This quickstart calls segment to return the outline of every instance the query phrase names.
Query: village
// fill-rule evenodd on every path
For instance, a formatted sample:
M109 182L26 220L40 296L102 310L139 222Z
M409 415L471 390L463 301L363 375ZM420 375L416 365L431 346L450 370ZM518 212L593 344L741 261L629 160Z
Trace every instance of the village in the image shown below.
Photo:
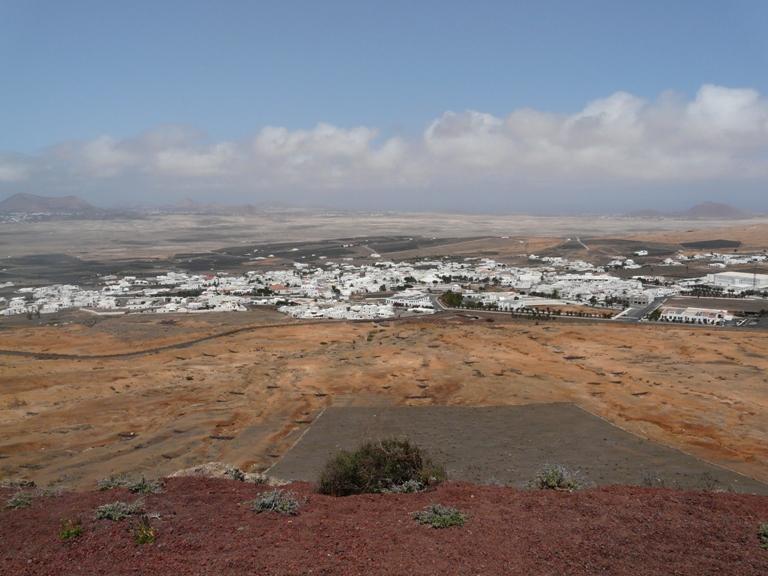
M0 297L0 315L36 317L77 308L94 314L240 312L259 306L271 306L294 318L356 320L390 318L403 315L430 314L449 307L522 314L552 314L622 320L654 320L713 325L738 321L738 315L723 302L720 308L702 307L663 305L669 298L688 295L759 299L768 295L768 275L723 270L732 266L766 262L766 254L735 255L713 253L678 254L659 263L656 268L685 266L687 262L705 263L713 272L702 277L680 278L665 275L620 277L617 272L641 268L631 257L616 257L604 266L566 257L527 255L528 266L513 266L483 257L423 259L399 262L381 260L379 254L362 264L346 257L335 261L322 257L314 263L296 261L277 268L234 274L224 272L197 274L177 270L148 277L106 275L99 277L99 284L89 287L65 284L17 288L7 281L2 287L15 289L11 297ZM643 257L646 251L638 250L632 256Z

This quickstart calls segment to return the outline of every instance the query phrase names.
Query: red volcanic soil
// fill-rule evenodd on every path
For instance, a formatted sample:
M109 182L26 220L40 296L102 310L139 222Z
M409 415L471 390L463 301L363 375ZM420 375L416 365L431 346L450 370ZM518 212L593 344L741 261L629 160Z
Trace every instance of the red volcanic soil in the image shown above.
M534 491L464 484L447 484L430 493L336 498L314 494L307 483L288 486L307 500L296 517L251 512L246 502L268 488L234 481L191 478L168 479L164 493L145 497L147 511L160 513L152 522L158 535L155 544L135 545L131 532L134 521L93 520L94 507L111 501L136 499L124 490L38 496L29 508L0 511L0 574L26 575L155 574L161 575L300 574L331 575L417 574L526 575L763 575L768 574L768 550L761 549L757 535L758 523L768 521L768 497L624 487L592 489L574 493ZM410 514L433 502L456 506L470 516L464 526L437 530L415 523ZM60 542L58 534L61 519L80 517L83 521L84 535L69 543ZM3 501L12 493L4 490Z

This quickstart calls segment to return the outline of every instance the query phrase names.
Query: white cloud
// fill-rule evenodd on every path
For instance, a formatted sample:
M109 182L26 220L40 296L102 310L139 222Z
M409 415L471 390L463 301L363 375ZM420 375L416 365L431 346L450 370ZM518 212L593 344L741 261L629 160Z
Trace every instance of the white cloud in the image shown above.
M158 151L154 157L154 164L157 171L171 176L188 177L226 175L227 170L236 158L238 153L236 146L230 143L219 143L202 150L193 150L181 148L169 148Z
M0 183L10 183L22 181L28 177L28 171L26 165L11 158L5 158L0 155Z
M267 126L245 141L210 142L204 135L185 127L165 126L126 140L103 136L87 142L68 142L31 157L0 158L0 182L44 180L50 187L57 183L98 181L100 188L109 191L109 183L130 179L158 191L209 189L212 182L249 200L258 196L288 197L298 191L320 195L329 190L358 198L380 191L428 191L432 196L470 189L474 195L492 187L512 195L533 185L566 198L572 188L609 187L616 189L678 184L695 185L717 179L736 189L744 183L768 185L768 101L755 90L706 85L690 100L667 93L652 102L622 91L590 102L573 114L557 114L528 108L516 109L504 118L477 111L446 112L428 124L421 136L409 138L382 138L376 128L361 126L347 129L322 122L308 131Z
M768 109L764 100L762 102L758 92L750 89L732 89L711 85L705 85L699 91L695 100L688 105L686 111L688 116L696 128L714 135L757 133L765 136L765 132L768 128Z

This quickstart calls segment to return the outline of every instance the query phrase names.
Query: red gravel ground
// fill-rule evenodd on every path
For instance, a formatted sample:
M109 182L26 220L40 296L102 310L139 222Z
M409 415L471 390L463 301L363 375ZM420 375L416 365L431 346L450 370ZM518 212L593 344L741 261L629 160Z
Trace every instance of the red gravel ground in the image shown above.
M131 501L136 498L124 490L36 497L30 508L0 511L0 575L175 575L372 575L376 574L407 575L441 574L480 575L739 575L768 575L768 551L759 547L757 525L768 520L768 497L719 493L697 493L658 489L611 487L572 493L533 491L449 483L430 493L399 495L369 495L341 498L316 495L307 483L289 486L307 500L296 517L268 513L255 514L246 503L266 488L229 480L181 478L167 480L165 493L145 497L147 511L161 514L153 523L158 532L155 544L135 545L131 534L132 520L117 522L92 519L95 506L119 499ZM417 524L410 514L433 502L456 506L470 516L465 526L438 530ZM74 542L62 543L58 536L61 519L80 517L85 533ZM6 490L1 493L3 503L12 493Z

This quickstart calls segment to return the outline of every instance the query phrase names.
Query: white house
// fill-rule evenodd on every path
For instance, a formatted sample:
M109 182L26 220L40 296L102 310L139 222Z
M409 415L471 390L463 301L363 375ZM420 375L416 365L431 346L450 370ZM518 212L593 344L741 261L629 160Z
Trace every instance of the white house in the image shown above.
M732 320L733 316L729 314L726 310L721 310L694 308L671 307L664 307L661 311L660 320L670 322L690 324L717 325L722 325L725 321Z

